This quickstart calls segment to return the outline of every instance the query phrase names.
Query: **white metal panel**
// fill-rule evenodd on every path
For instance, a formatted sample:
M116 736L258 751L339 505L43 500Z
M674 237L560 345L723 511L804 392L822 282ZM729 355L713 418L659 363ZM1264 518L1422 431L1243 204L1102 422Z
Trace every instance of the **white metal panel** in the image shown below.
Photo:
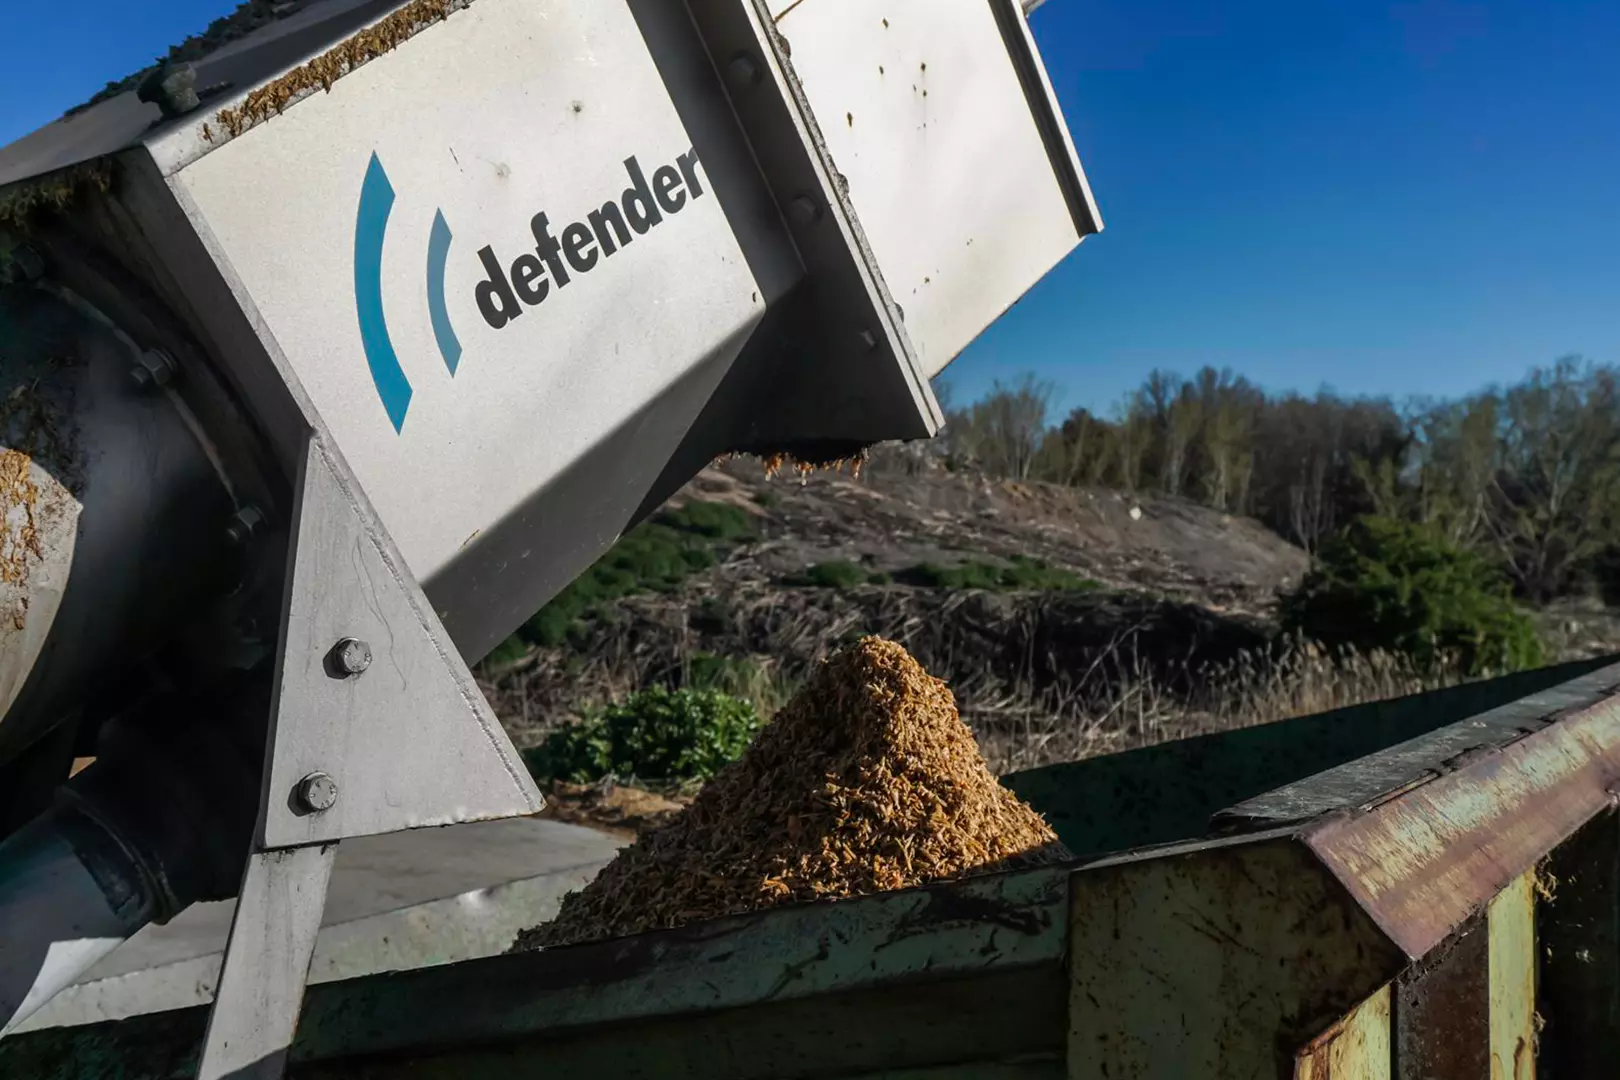
M580 5L554 0L479 0L318 93L186 166L172 179L247 293L418 580L434 576L469 539L503 518L671 383L759 320L764 303L700 164L680 164L693 149L624 0ZM681 181L664 192L677 208L609 254L592 238L596 258L588 273L570 269L566 286L549 264L529 286L549 292L531 307L497 330L482 316L475 291L486 275L479 253L487 244L503 269L536 249L530 217L544 211L555 235L625 194L633 156L650 186L664 167ZM392 414L369 367L356 294L366 291L360 203L370 176L375 206L388 206L380 263L381 309L410 401ZM443 310L460 351L445 350L430 301L435 231L449 232ZM372 155L386 178L376 183ZM596 232L616 236L611 221Z
M1043 137L1036 108L1016 68L990 0L804 0L795 4L772 4L778 28L791 44L793 62L892 295L904 311L905 325L928 373L934 375L1076 246L1082 234L1056 170L1072 168L1089 216L1096 217L1077 164L1067 150L1055 158Z

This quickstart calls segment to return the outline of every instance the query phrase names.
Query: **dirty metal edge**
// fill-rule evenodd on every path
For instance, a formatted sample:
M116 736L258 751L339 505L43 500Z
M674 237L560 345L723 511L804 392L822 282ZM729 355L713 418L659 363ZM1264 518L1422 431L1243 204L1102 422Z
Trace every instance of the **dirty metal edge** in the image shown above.
M1610 696L1560 716L1542 729L1495 750L1480 754L1458 769L1407 790L1368 810L1330 818L1305 829L1304 841L1410 958L1421 958L1508 885L1597 814L1615 803L1614 791L1620 782L1620 696Z

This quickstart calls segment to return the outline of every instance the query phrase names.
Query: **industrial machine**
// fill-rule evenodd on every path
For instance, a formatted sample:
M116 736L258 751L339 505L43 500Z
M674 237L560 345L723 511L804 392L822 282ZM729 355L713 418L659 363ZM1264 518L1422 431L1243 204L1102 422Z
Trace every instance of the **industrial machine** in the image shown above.
M200 1061L202 1077L278 1075L294 1033L336 844L355 837L536 812L540 797L468 673L475 662L710 459L735 450L832 462L880 441L929 438L942 420L928 381L1101 222L1017 0L317 0L255 3L242 10L244 30L0 151L0 906L0 1026L13 1026L136 930L203 900L239 897ZM93 746L96 762L64 786L71 759Z
M908 891L773 911L580 947L506 954L518 916L486 919L479 952L390 947L381 965L332 967L305 993L335 855L437 825L417 838L524 825L540 799L467 668L706 463L736 450L825 464L880 441L929 438L941 420L928 380L1100 224L1018 0L254 0L185 64L167 68L0 151L0 1029L0 1076L42 1080L630 1075L673 1080L885 1080L1579 1078L1614 1074L1620 1058L1620 670L1602 658L1005 777L1052 824L1075 860ZM77 977L142 928L235 896L222 962L186 953L152 1006L107 1018ZM432 936L427 906L377 915L385 934ZM75 1020L29 1027L70 983L82 993Z

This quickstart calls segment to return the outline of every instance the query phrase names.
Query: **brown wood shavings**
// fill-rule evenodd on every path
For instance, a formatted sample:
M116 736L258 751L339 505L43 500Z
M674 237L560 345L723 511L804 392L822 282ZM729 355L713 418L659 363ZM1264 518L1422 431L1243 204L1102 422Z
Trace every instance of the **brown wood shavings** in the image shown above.
M0 583L19 584L26 582L31 564L43 558L36 518L39 490L31 476L32 458L27 454L8 447L0 449ZM13 616L20 626L24 615L19 611Z
M874 894L990 871L1067 859L1068 855L1044 820L1003 786L989 770L945 683L928 675L901 646L868 637L827 660L740 759L715 777L682 814L627 848L583 890L565 897L556 920L521 933L512 951L601 940L798 902Z
M790 452L777 452L754 455L761 463L767 479L774 479L786 469L792 469L802 481L818 471L830 471L842 474L847 467L852 477L858 479L869 458L869 452L864 450L856 454L823 460L806 458ZM715 467L722 466L740 455L726 453L712 462Z
M26 226L32 217L42 211L64 211L84 192L92 189L104 193L111 189L112 177L112 163L105 159L98 159L47 173L37 177L0 188L0 225L20 229Z
M471 0L415 0L405 6L288 73L248 93L240 105L220 110L215 119L229 136L234 137L281 112L295 101L317 90L330 91L335 82L364 64L396 48L425 28L468 6ZM206 128L204 137L213 141L212 128Z

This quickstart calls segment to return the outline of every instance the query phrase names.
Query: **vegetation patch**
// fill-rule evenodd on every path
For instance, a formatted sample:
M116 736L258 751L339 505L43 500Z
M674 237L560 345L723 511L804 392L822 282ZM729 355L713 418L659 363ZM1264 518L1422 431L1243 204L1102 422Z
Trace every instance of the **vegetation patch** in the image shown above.
M609 777L683 785L704 782L722 767L737 759L763 725L752 703L715 689L655 687L635 692L620 703L607 706L552 732L543 744L524 753L525 761L536 779L589 783Z
M1362 651L1385 650L1405 655L1424 667L1455 666L1470 675L1526 669L1542 663L1542 648L1530 617L1513 603L1511 587L1499 565L1474 552L1454 546L1429 528L1371 515L1357 520L1322 546L1317 565L1295 593L1283 599L1283 625L1330 646L1348 646Z
M971 560L949 568L930 563L923 563L898 573L894 579L900 583L919 587L958 590L974 589L1001 592L1022 591L1083 591L1099 588L1099 583L1065 569L1049 566L1041 561L1021 556L1012 556L1005 565Z
M568 643L585 621L596 616L604 605L626 596L674 592L693 574L715 565L733 546L750 541L758 535L753 521L744 510L725 504L695 502L661 514L626 533L604 556L567 586L486 658L497 666L522 656L533 645L556 648Z

